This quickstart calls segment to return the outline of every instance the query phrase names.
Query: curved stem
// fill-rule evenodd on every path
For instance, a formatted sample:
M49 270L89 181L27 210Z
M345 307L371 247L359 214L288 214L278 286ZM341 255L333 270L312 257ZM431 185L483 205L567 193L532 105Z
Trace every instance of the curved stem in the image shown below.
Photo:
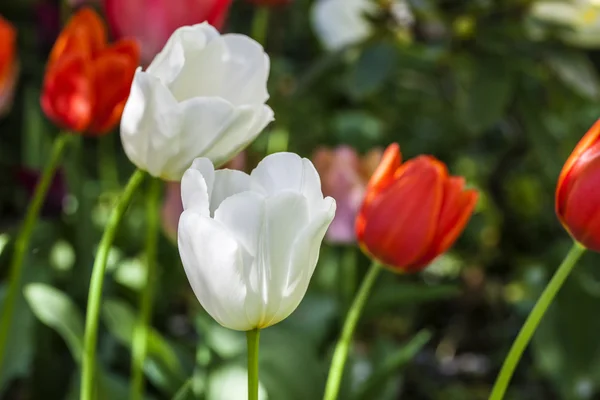
M258 377L259 373L259 366L258 362L260 329L259 328L246 332L247 337L248 359L248 400L258 400L259 388L259 381Z
M337 344L334 352L327 382L325 391L324 400L333 400L337 399L346 361L355 329L371 290L381 270L381 266L378 262L373 262L349 310L343 327L341 336Z
M117 203L112 211L99 245L93 267L89 291L86 318L83 353L82 358L82 372L81 393L80 400L92 400L94 396L94 371L96 360L96 348L99 320L101 297L108 255L110 249L121 221L135 192L140 185L144 178L145 172L137 170L131 177Z
M21 280L23 269L23 263L25 256L34 227L53 179L63 153L68 143L73 137L66 133L61 133L54 141L51 156L37 184L32 198L28 206L24 220L16 238L14 252L12 257L9 271L8 286L7 294L3 302L0 314L0 368L5 355L6 345L16 302L21 286Z
M133 336L132 351L132 382L130 399L137 400L142 400L144 389L143 367L147 352L148 335L151 328L151 320L154 291L154 287L156 278L158 230L159 228L159 213L158 206L160 195L161 181L152 177L150 184L149 192L146 199L147 212L146 251L146 260L147 264L146 277L146 281L141 293L140 302L140 310Z
M532 310L514 342L504 362L490 395L489 400L501 400L504 396L516 367L524 351L531 339L545 313L568 276L585 250L586 249L579 244L575 242L563 261L546 287Z
M251 34L252 38L262 45L264 48L267 35L269 20L269 7L265 6L257 6L253 18L252 23Z

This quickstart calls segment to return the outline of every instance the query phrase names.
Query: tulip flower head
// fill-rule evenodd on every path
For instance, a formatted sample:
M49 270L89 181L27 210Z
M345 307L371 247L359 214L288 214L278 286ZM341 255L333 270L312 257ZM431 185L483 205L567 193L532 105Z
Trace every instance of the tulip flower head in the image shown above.
M362 202L367 184L370 177L379 163L382 153L381 149L373 149L361 158L354 149L348 146L340 146L332 150L320 147L313 156L313 161L320 175L324 194L332 197L336 200L337 206L336 215L326 235L326 240L332 243L351 244L356 242L355 231L354 227L357 214Z
M316 265L322 240L335 214L335 200L329 197L323 198L318 174L311 162L292 153L275 153L262 160L250 175L234 170L214 170L213 164L206 158L196 159L183 177L181 186L184 211L180 218L178 233L179 252L191 286L204 309L222 326L236 330L244 331L271 326L284 319L294 311L304 296Z
M574 239L590 250L600 252L600 123L598 119L577 145L564 165L558 180L555 198L555 208L558 218Z
M206 23L181 28L176 31L145 72L137 69L121 123L121 137L125 153L137 167L165 180L179 181L185 171L196 157L206 157L218 166L228 161L252 142L273 118L273 112L265 103L269 96L266 87L270 62L261 45L246 36L235 34L220 35L218 30Z
M106 37L106 30L100 17L91 9L83 8L75 14L61 33L56 41L47 64L41 99L42 107L48 118L63 128L76 132L92 135L102 135L112 130L119 120L128 95L135 70L139 63L139 46L133 40L121 40L109 46Z
M146 66L162 48L175 30L183 26L198 24L205 21L220 30L225 20L230 6L231 0L120 0L103 0L103 4L109 25L114 35L119 38L124 37L135 37L141 45L142 60Z
M12 24L0 16L0 116L5 114L9 110L11 106L19 68L16 53L16 31Z
M356 222L356 234L361 247L375 259L395 270L405 272L416 272L426 267L432 260L452 246L465 227L476 205L478 194L473 190L465 190L465 180L461 177L449 176L445 165L431 156L420 156L402 164L399 145L393 143L385 151L382 161L369 182L366 195Z

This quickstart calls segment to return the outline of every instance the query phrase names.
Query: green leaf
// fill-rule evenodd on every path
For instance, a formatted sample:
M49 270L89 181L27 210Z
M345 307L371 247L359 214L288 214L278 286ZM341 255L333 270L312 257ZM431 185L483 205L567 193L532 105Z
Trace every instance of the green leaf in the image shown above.
M183 383L185 376L178 357L175 351L169 343L156 330L152 329L149 334L148 341L148 355L149 357L144 366L147 375L155 384L171 394ZM132 340L136 321L136 316L132 308L124 302L114 299L107 299L104 304L102 311L104 321L110 333L123 345L131 349Z
M596 68L586 55L577 51L572 51L564 50L559 52L558 51L548 54L545 58L548 65L551 69L567 86L580 95L592 99L597 99L600 93L600 84L596 70Z
M84 325L82 314L70 298L65 294L59 290L48 285L39 283L34 283L26 286L24 290L26 299L33 312L40 321L46 325L54 329L65 341L71 352L74 359L79 362L80 360L83 347Z
M429 331L423 330L416 334L408 343L389 355L382 364L378 366L367 380L360 387L356 396L356 400L366 400L379 398L380 392L385 386L388 379L393 376L397 375L399 370L406 366L430 340L432 335Z

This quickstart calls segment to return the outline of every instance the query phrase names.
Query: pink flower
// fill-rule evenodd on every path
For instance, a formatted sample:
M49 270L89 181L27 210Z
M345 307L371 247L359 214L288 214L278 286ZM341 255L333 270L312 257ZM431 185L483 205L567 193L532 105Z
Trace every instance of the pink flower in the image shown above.
M183 207L181 197L181 186L179 182L166 182L165 198L161 212L162 226L165 233L171 240L176 241L177 237L178 224L180 216L183 211ZM246 156L245 152L241 152L225 165L222 167L224 168L240 170L244 170L246 166Z
M323 194L335 198L337 205L336 215L327 232L326 239L331 243L350 244L356 241L354 225L356 217L364 196L366 185L371 175L379 163L382 155L382 149L373 149L361 158L353 148L344 145L334 149L318 148L313 155L313 161L321 177L322 182Z
M102 0L109 25L113 33L117 38L126 37L136 38L140 43L142 51L142 62L147 65L162 48L172 33L181 26L197 24L206 21L218 29L221 29L229 9L231 0Z

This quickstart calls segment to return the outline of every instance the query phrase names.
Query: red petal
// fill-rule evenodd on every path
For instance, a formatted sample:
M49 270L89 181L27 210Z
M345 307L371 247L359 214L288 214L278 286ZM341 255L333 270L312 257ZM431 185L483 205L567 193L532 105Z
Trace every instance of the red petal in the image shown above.
M465 180L461 177L451 177L445 181L444 190L444 198L435 237L426 253L418 260L414 262L413 268L421 268L427 265L435 258L449 249L463 231L471 216L478 198L478 193L473 190L464 191Z
M564 202L563 217L563 221L573 237L588 248L595 251L600 251L600 205L600 153L597 152L594 158L586 162L583 168L579 169L577 175L572 178L574 180L570 187Z
M88 59L81 57L71 57L62 59L46 72L41 99L42 107L47 117L62 127L77 132L82 132L86 130L91 121L94 104L93 91L91 80L91 67Z
M125 103L129 95L131 84L139 59L138 46L133 42L126 42L122 41L113 47L101 52L93 64L93 75L95 102L93 113L93 121L88 132L94 134L103 134L113 129L120 119Z
M384 193L374 199L367 211L363 214L364 232L362 232L362 245L376 258L388 265L402 269L409 266L427 250L435 234L435 229L442 204L443 184L446 174L445 166L438 162L432 162L431 158L421 157L406 163L403 167L404 172Z
M599 118L583 137L577 145L565 163L559 177L556 189L555 198L555 212L564 224L564 216L568 192L573 184L573 173L574 168L584 153L591 147L599 143L600 131L600 120Z

